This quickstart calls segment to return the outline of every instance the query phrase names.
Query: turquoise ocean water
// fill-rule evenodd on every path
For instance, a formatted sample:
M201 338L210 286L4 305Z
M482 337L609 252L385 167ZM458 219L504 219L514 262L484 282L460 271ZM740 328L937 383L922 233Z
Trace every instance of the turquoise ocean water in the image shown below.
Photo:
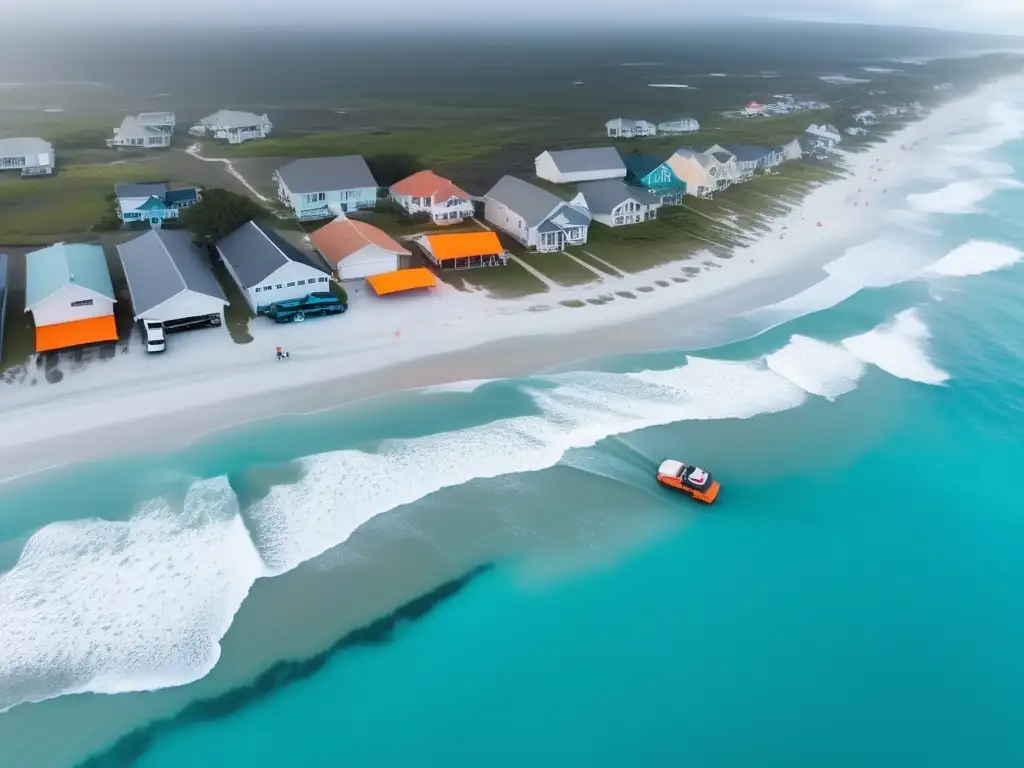
M334 412L263 423L213 437L175 456L140 456L73 470L5 491L0 528L0 706L0 764L117 766L490 765L893 767L1018 766L1024 763L1024 611L1024 480L1024 263L1024 107L1010 93L972 126L924 148L928 172L892 197L892 221L829 265L829 284L745 319L757 336L696 354L672 350L591 362L587 370L394 395ZM651 470L665 456L696 461L723 480L722 500L709 510L652 487ZM379 593L386 594L349 626L332 619ZM43 732L84 745L78 751L39 739ZM824 294L849 296L832 307L816 304Z

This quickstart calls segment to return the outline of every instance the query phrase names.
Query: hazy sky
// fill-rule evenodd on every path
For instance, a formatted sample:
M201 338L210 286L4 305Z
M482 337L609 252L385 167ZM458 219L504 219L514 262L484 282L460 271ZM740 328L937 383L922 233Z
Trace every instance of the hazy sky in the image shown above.
M7 0L16 7L22 20L33 18L98 21L135 19L140 25L157 20L233 21L253 23L295 23L298 19L334 23L402 25L409 22L432 21L442 24L462 21L493 25L520 24L532 18L550 21L571 16L595 22L620 23L630 18L635 21L669 19L683 23L696 17L708 18L715 14L737 17L771 17L789 19L925 26L959 30L1024 35L1024 0L689 0L632 0L623 4L605 0L442 0L439 4L417 0L377 0L367 3L332 0L307 0L297 3L286 0L175 0L169 3L139 3L135 0Z

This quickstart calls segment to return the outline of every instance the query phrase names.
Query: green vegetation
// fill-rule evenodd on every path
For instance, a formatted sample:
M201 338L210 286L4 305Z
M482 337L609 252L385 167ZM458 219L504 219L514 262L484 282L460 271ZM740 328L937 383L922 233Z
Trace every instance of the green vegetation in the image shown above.
M253 338L249 330L249 324L254 316L243 293L220 259L212 259L214 273L229 303L224 312L224 320L229 334L234 342L238 344L247 344L252 342Z
M564 286L577 286L595 282L602 279L589 269L583 266L564 253L532 253L520 252L517 257L555 282Z
M509 261L506 266L486 267L469 270L449 270L438 273L439 279L448 284L465 291L478 290L486 291L488 295L494 298L514 299L546 292L549 288L515 261Z
M252 219L259 219L267 216L267 211L250 198L222 189L206 189L201 200L193 206L182 211L180 215L181 223L197 242L215 242L221 239Z

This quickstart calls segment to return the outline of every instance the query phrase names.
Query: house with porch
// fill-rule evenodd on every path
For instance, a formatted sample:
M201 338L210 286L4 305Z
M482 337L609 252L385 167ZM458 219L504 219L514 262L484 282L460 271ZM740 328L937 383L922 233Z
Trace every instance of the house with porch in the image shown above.
M502 245L496 233L492 231L477 232L425 235L414 239L426 257L440 270L454 270L490 266L506 266L509 255Z
M656 218L658 209L661 205L660 200L657 196L645 190L630 185L620 180L611 179L588 182L578 185L578 194L571 200L571 204L588 211L592 219L610 227L614 227L645 222Z
M582 245L586 243L591 214L585 210L566 201L543 189L515 177L505 175L485 196L485 219L526 246L541 252L558 251L569 245Z
M674 120L662 122L657 124L657 129L658 133L668 135L678 135L695 133L700 130L700 124L696 119L685 117Z
M702 152L715 160L719 166L718 181L721 189L733 184L748 180L753 174L753 170L741 168L736 156L732 151L719 144L715 144Z
M535 159L535 172L537 177L555 183L577 183L585 181L614 178L626 178L626 168L617 150L611 146L602 147L549 151L544 152Z
M267 114L258 115L249 112L230 110L220 110L204 118L189 130L190 135L201 137L209 134L215 139L225 140L230 144L238 144L248 140L265 138L271 133L273 126Z
M403 259L411 256L410 251L403 247L383 231L365 222L339 217L311 234L309 240L332 267L337 277L340 281L368 278L372 276L392 272L400 268Z
M195 205L200 199L200 190L193 187L177 189L169 189L165 183L129 183L115 185L116 211L124 223L144 222L155 228L159 228L165 220L178 218L182 209Z
M274 175L277 182L279 199L291 208L300 221L333 218L349 212L376 207L378 197L378 185L363 157L358 155L332 157L306 158L293 161L279 168Z
M734 181L727 164L721 162L712 155L687 147L678 149L666 162L674 174L685 183L686 195L710 199L714 192L727 188Z
M18 170L23 177L53 174L55 166L55 154L52 144L36 137L21 137L15 138L0 139L0 171Z
M772 149L765 147L736 144L731 144L725 148L735 157L737 165L743 174L750 175L759 170L769 170L780 164L784 160L780 149Z
M26 254L26 281L25 312L31 313L35 328L35 351L39 353L98 343L117 341L118 335L114 315L115 295L103 247L96 245L58 243Z
M606 129L608 137L615 138L630 138L655 136L657 133L657 126L645 120L638 120L623 118L617 118L606 122Z
M126 116L119 127L114 128L113 137L106 140L107 147L154 148L166 148L170 146L175 124L175 115L170 112L145 112L135 116Z
M254 221L249 221L216 243L216 251L233 279L240 288L251 309L258 314L268 305L280 301L303 298L313 292L328 291L330 287L330 273L317 256L296 248L271 229Z
M669 165L658 158L648 155L636 154L624 157L624 162L627 168L627 180L645 189L658 197L661 205L680 205L686 193L686 183L678 177Z
M838 130L831 124L812 124L807 129L805 133L807 139L812 149L818 149L826 151L830 151L835 150L838 144L842 142L842 137Z
M413 174L392 185L389 190L389 198L410 214L427 213L434 224L446 224L457 223L475 214L475 207L471 196L448 179L442 177L429 170L424 170Z

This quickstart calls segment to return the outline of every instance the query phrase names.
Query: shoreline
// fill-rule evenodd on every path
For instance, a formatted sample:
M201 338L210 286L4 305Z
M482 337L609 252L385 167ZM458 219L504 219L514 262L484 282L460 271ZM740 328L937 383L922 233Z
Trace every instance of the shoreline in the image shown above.
M609 355L655 349L705 347L698 332L792 297L826 278L823 266L843 256L844 247L885 214L883 193L918 170L911 147L994 90L1021 77L1017 75L987 83L969 96L943 105L863 152L843 154L844 177L818 186L752 244L736 248L729 259L682 260L633 275L516 299L495 299L441 285L435 294L401 297L401 301L380 301L361 287L349 291L354 310L339 323L267 326L255 318L250 329L255 341L245 346L231 343L225 328L174 337L174 347L157 359L135 353L73 369L59 384L7 384L0 409L5 428L0 440L0 481L13 481L48 469L144 449L164 454L215 433L265 419L345 406L370 397L469 379L505 378ZM631 298L580 307L560 306L560 299L594 299L660 281L669 283ZM279 343L292 353L283 365L271 353ZM671 281L700 263L703 270L683 283Z

